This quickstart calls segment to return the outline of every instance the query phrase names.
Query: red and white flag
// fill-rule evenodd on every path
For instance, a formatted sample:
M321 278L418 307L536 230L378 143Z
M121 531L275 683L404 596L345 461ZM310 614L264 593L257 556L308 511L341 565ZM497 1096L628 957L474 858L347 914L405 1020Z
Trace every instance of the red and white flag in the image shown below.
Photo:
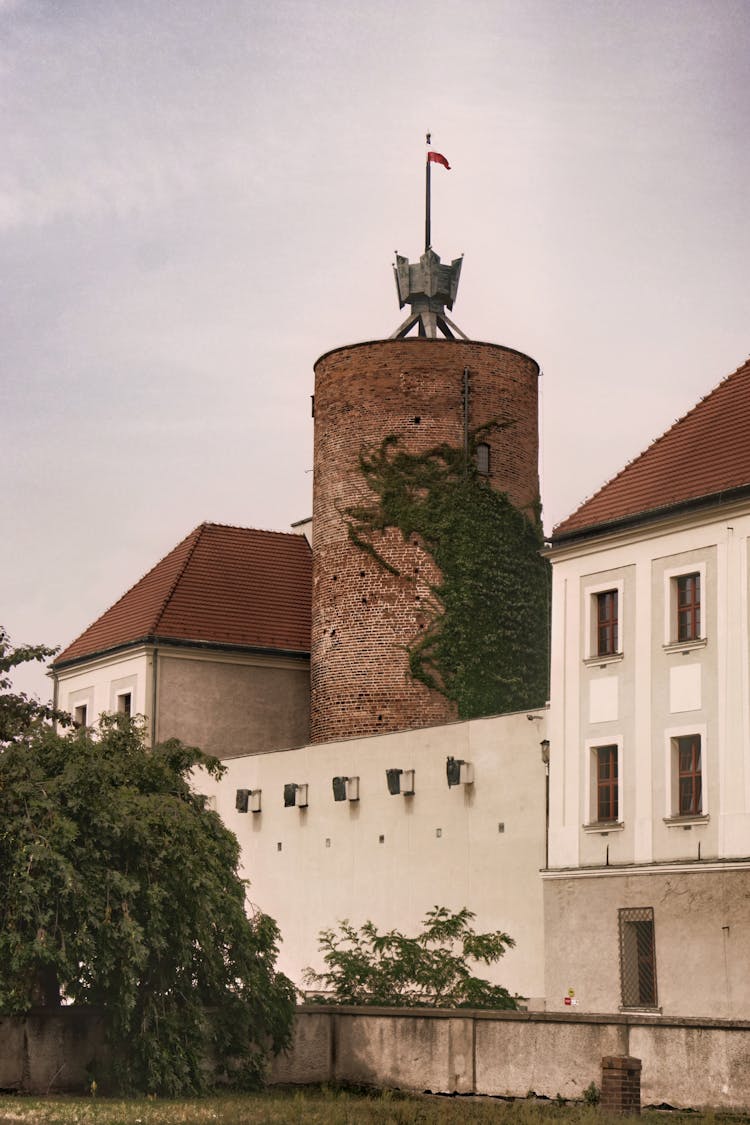
M427 157L428 162L434 162L443 165L446 169L450 170L450 165L446 157L440 153L430 150Z

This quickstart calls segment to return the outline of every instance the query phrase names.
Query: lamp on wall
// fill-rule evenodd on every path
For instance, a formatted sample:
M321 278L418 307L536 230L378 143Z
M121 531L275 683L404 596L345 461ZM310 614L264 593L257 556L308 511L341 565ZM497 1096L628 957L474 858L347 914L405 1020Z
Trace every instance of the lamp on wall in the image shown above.
M548 765L550 760L550 741L547 739L543 739L540 743L542 762L546 765Z
M334 801L359 801L359 776L354 777L338 776L332 779L332 784Z
M261 789L251 789L241 788L236 790L236 797L235 804L236 810L242 813L252 812L258 814L261 810Z
M388 792L392 795L396 795L413 796L415 791L415 769L405 770L394 768L386 770Z
M293 807L304 808L308 807L308 784L286 783L283 790L284 807Z
M447 781L449 788L458 785L469 785L474 783L474 773L473 764L463 760L448 756L446 763L446 771Z

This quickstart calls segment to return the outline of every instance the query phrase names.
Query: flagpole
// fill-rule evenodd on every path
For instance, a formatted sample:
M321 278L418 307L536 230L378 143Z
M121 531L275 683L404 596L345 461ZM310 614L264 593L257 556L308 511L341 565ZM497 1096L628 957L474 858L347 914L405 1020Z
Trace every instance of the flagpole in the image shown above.
M425 252L429 251L431 244L431 191L430 168L429 152L426 152L426 191L425 214ZM428 146L430 143L430 133L426 134Z

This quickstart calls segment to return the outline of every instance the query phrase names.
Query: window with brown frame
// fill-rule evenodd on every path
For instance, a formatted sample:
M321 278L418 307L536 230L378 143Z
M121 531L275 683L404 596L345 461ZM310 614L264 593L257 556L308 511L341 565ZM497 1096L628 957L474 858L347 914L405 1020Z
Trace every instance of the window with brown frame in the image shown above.
M596 649L595 654L599 656L612 655L618 653L618 590L611 590L595 594L596 608Z
M596 792L596 818L597 822L617 821L619 809L618 788L618 748L615 744L595 748L597 781Z
M699 573L693 573L679 576L675 580L676 636L677 642L684 642L698 640L701 635L701 586Z
M678 791L677 816L702 816L702 771L701 736L697 734L678 737L673 740L677 759L677 785Z
M75 705L73 716L74 725L79 728L85 728L87 724L87 704Z
M122 693L117 696L117 709L118 713L123 714L129 717L131 715L132 699L132 692L125 692L127 693Z

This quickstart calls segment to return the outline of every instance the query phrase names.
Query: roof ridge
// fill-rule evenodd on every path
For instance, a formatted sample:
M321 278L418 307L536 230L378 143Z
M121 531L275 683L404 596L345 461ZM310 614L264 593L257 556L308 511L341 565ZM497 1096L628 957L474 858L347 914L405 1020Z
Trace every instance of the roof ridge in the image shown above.
M200 525L202 528L209 527L224 528L232 530L237 530L247 532L254 532L263 534L280 535L297 539L305 539L304 535L298 532L286 531L277 529L267 528L251 527L214 521L205 521ZM307 517L306 520L299 522L305 522L312 517Z
M604 490L609 488L617 480L669 437L677 427L681 425L708 400L718 393L725 384L750 367L750 356L732 372L722 378L718 383L702 396L683 414L673 421L669 427L656 437L639 453L628 461L612 476L603 482L600 487L581 501L572 512L553 526L552 532L553 538L556 531L574 517L580 510L598 497Z
M172 583L163 600L162 604L153 621L153 632L157 634L159 624L177 587L182 579L204 532L208 524L205 520L193 530L185 539L189 539L192 534L194 540L187 553L184 562L178 570Z

